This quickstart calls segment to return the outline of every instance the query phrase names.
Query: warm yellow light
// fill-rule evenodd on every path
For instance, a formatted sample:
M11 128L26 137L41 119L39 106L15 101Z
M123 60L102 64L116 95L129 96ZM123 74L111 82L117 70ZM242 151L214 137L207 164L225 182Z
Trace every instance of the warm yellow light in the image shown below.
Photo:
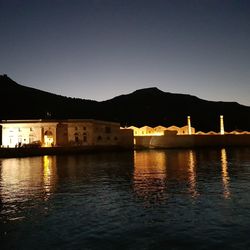
M52 136L49 136L45 135L44 138L44 143L45 147L51 147L53 145L53 141L54 141Z
M223 135L225 134L224 128L224 124L223 115L220 115L220 134Z
M139 152L135 151L134 156L134 174L133 178L134 184L134 190L138 196L143 197L146 201L151 199L149 198L157 195L157 199L161 200L165 198L166 193L164 192L166 181L165 183L167 172L166 166L167 164L167 160L165 152L158 152L154 151L150 152Z
M189 187L190 192L192 195L192 197L196 197L198 194L196 188L196 178L195 161L195 156L193 151L191 150L190 149L188 156L189 162L188 160L189 173L189 177L190 189Z
M189 115L187 118L188 126L188 134L191 135L192 133L191 123L191 119Z
M229 183L230 177L229 179L228 169L228 165L226 151L223 147L223 149L221 149L221 160L222 174L222 178L224 190L224 196L225 198L229 198L230 196Z
M44 176L50 176L50 165L51 165L49 156L45 155L43 158L44 173Z
M49 197L51 193L56 180L56 160L55 156L50 156L46 155L42 157L43 169L43 181L44 189L46 192L46 197L44 198L48 198L48 195Z

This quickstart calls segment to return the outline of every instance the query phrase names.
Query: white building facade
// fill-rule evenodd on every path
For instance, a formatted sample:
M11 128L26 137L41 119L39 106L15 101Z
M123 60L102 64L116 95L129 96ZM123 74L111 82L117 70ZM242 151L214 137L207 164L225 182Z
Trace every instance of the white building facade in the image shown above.
M2 147L21 147L27 145L38 144L44 147L61 146L77 146L110 145L131 144L133 141L133 133L128 131L121 130L119 124L117 123L103 121L88 119L76 119L74 120L9 120L1 122L2 130Z

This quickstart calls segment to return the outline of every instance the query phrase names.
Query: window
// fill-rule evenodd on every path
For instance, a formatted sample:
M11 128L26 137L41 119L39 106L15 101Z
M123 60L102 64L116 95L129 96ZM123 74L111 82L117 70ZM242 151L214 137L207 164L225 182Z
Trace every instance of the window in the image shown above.
M78 127L75 127L75 130L78 130Z
M83 142L87 142L87 134L85 133L83 133Z
M83 130L86 130L86 127L84 125Z
M75 142L79 143L77 142L79 142L79 138L78 133L76 133L74 134L75 138Z
M115 136L114 139L116 141L119 139Z
M33 128L30 128L30 131L33 131Z
M97 138L98 141L101 141L102 139L101 135L100 137L99 135Z

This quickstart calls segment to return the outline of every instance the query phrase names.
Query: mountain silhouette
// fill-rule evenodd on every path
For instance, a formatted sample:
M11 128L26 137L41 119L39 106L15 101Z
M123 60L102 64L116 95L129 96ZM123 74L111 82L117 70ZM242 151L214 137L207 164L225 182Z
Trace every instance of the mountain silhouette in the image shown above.
M115 97L109 100L99 102L91 100L67 97L20 85L11 79L6 75L1 75L0 80L1 102L0 119L4 120L11 119L71 119L75 118L90 119L97 119L118 122L123 126L128 126L132 125L137 126L155 126L159 125L168 126L174 125L179 126L184 126L187 122L187 115L191 116L192 125L197 130L208 131L212 130L219 131L219 116L224 115L225 131L240 130L250 130L250 107L239 104L235 102L219 102L204 100L191 95L164 92L154 87L137 90L132 93Z
M51 118L55 119L76 118L96 118L95 110L97 110L98 102L89 100L82 100L84 99L66 97L54 94L36 89L20 85L11 79L6 75L2 75L4 76L0 76L1 106L0 115L0 119L40 119Z

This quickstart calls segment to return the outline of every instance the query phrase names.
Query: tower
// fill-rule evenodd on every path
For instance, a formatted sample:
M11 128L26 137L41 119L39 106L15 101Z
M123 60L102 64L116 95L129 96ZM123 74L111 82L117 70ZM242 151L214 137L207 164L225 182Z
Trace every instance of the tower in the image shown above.
M187 116L188 130L188 134L191 135L192 133L191 123L191 119L190 116Z
M223 115L220 115L220 134L223 135L224 135L225 131L224 130L224 124Z

